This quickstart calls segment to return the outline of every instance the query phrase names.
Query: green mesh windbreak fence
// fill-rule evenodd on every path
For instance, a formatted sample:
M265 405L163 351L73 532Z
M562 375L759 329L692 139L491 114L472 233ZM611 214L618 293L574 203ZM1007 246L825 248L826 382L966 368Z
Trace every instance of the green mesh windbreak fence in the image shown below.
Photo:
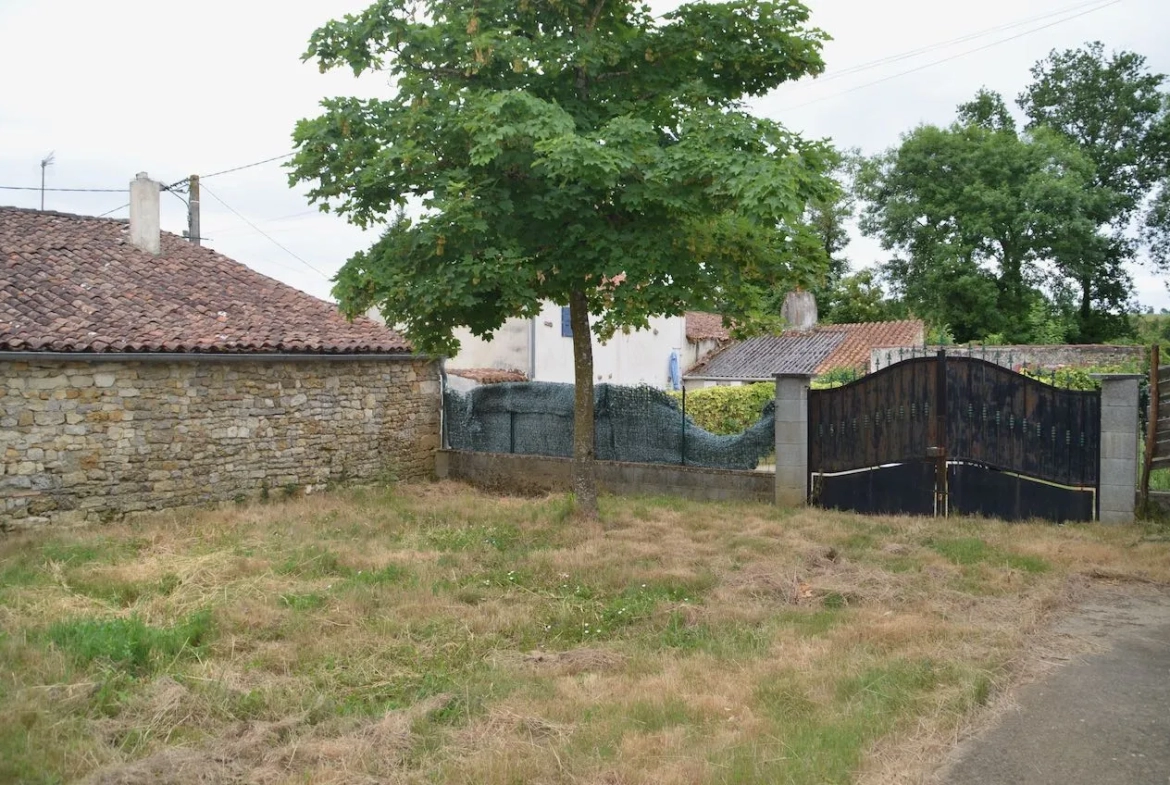
M680 403L658 389L647 387L625 387L602 384L595 387L595 453L599 460L685 465L729 469L754 469L774 448L774 402L768 402L758 423L739 435L723 436L709 433L689 419ZM447 446L454 450L572 457L574 385L533 382L484 385L463 393L447 389L443 397Z

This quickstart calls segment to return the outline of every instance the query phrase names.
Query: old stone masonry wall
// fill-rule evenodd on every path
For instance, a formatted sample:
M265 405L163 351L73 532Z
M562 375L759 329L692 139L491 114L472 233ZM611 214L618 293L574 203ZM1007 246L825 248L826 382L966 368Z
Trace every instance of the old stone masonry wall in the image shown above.
M332 481L373 477L385 473L404 480L434 474L434 455L440 443L440 387L435 363L417 359L271 360L249 358L224 361L185 359L171 361L95 362L0 360L0 528L21 528L53 522L68 523L113 519L129 512L278 494Z

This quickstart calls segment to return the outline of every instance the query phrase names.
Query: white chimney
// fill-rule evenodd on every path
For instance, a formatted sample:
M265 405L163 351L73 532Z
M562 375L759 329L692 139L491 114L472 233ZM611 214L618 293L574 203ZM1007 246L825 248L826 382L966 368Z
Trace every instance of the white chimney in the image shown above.
M787 328L799 331L808 331L813 329L817 326L818 314L815 298L811 292L796 290L788 293L782 306L781 315L787 324Z
M161 251L160 232L160 184L150 179L146 172L140 172L130 184L130 240L133 245L144 251L157 256Z

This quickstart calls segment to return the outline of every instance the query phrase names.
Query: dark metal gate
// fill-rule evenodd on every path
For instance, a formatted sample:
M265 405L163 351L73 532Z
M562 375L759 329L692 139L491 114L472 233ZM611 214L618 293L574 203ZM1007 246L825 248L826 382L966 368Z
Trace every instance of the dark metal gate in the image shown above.
M942 351L936 356L904 360L840 388L809 391L809 500L821 506L870 513L937 515L978 514L1008 519L1093 520L1096 516L1100 435L1100 393L1059 389L986 361L967 357L947 357Z

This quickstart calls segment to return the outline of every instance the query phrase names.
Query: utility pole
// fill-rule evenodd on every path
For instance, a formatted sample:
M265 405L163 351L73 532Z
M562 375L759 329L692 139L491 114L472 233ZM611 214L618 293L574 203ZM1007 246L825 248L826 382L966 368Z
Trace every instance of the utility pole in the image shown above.
M200 219L200 188L198 175L190 175L189 180L188 213L188 239L196 246L201 245Z
M42 171L41 184L41 201L40 208L43 212L45 208L45 203L44 199L45 195L45 180L46 168L54 163L54 155L55 151L51 151L46 157L41 160L40 165Z

